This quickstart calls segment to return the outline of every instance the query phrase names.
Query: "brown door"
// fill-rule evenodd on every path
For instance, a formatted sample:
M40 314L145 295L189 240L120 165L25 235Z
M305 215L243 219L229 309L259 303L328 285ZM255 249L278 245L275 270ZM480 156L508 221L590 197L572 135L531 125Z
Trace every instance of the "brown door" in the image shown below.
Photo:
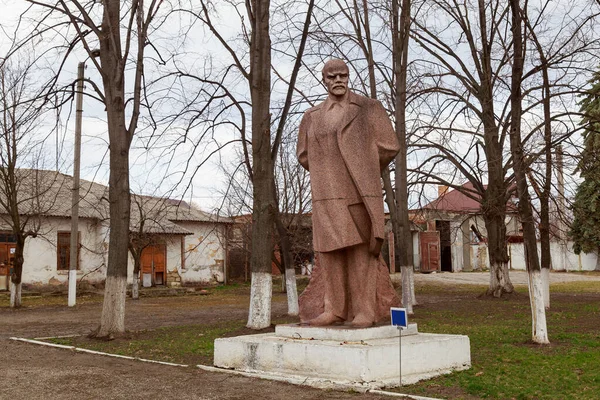
M440 237L438 231L427 231L425 232L420 232L419 238L420 244L421 272L432 272L440 270Z
M147 247L142 251L141 260L142 281L144 273L151 275L152 285L162 285L166 284L166 245L153 245Z
M0 243L0 290L9 290L9 282L10 270L14 263L14 259L15 245L8 243Z

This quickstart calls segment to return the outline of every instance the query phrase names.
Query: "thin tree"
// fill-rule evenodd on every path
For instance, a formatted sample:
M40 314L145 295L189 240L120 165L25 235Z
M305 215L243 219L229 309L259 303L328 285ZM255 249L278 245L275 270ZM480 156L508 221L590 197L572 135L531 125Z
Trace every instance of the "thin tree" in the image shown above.
M144 56L146 48L149 44L148 31L163 1L150 0L148 5L142 0L123 2L116 0L106 0L100 3L62 0L50 2L27 0L32 4L46 10L45 18L55 17L62 19L62 24L55 25L57 31L67 26L74 35L67 44L69 49L81 44L102 77L103 91L98 93L106 107L110 161L109 194L110 235L109 240L109 251L103 308L100 324L95 334L98 337L110 337L125 332L125 307L130 215L129 150L138 125L143 101ZM133 66L132 74L126 70ZM130 93L126 90L129 85Z
M523 40L523 14L518 0L510 0L513 43L513 57L511 83L511 109L510 132L510 144L519 202L519 214L521 219L525 249L526 265L529 278L529 292L532 316L532 341L541 344L549 344L546 322L546 316L543 298L543 291L540 266L537 249L535 226L528 188L521 135L522 101L522 92L521 85L523 74L524 59Z
M14 260L10 277L10 308L20 307L22 303L21 296L25 243L28 238L34 238L38 235L41 225L41 218L47 208L43 197L53 183L53 179L49 179L45 182L40 171L35 168L31 169L19 168L30 163L36 167L35 159L41 157L42 143L35 138L42 133L37 131L44 113L43 102L31 88L35 86L31 62L15 62L0 58L0 108L1 112L0 133L0 223L9 227L11 233L15 240Z
M407 132L406 125L407 83L409 36L411 20L411 0L402 0L401 9L398 9L399 5L398 0L392 0L392 24L393 68L395 80L395 126L400 146L400 150L395 159L395 207L396 211L392 217L395 239L395 256L401 268L402 276L402 301L410 315L412 312L412 306L417 303L414 294L413 248L408 209L408 181L407 158Z

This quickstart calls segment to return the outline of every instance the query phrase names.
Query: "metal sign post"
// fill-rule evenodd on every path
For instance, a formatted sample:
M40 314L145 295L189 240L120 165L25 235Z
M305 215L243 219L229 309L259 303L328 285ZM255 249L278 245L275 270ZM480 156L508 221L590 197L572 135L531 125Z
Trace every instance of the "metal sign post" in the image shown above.
M402 386L402 358L401 353L402 343L401 345L402 331L403 329L408 327L407 313L405 308L399 308L393 307L390 308L391 316L391 325L398 327L399 337L399 385Z

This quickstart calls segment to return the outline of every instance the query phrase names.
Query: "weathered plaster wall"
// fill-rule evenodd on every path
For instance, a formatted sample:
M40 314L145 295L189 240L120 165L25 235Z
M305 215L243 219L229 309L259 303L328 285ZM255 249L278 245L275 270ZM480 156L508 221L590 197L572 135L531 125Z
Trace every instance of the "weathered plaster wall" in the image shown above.
M176 264L183 284L190 283L206 283L223 282L224 278L224 266L226 262L225 241L225 226L221 224L217 225L209 223L176 222L177 224L194 233L185 237L184 253L185 261L184 269L181 266L180 251L174 252L179 257L178 261L173 259L173 264L167 265L170 271ZM179 248L181 246L179 241L172 246Z
M578 255L573 252L573 242L569 242L562 246L559 242L551 242L551 246L552 269L560 271L594 271L596 267L597 257L596 253L582 253ZM510 267L519 270L526 270L523 243L514 243L509 245L511 258ZM540 246L538 242L538 255L541 251Z
M210 283L223 282L226 259L225 242L225 228L223 224L215 225L210 223L182 222L179 225L195 234L185 236L184 249L185 264L182 269L182 258L181 235L165 235L167 272L177 272L183 283ZM59 285L68 283L68 271L57 271L57 232L70 232L70 219L50 217L44 219L42 228L36 238L28 238L25 245L24 254L25 259L23 277L23 283L30 285ZM81 218L79 222L80 242L82 246L80 250L80 268L77 273L78 280L84 279L91 283L100 283L105 280L108 251L108 243L109 229L108 225L94 220ZM133 271L133 260L130 254L128 260L128 282L132 283Z
M23 284L56 285L68 283L68 271L57 270L57 235L59 231L69 232L71 228L69 219L48 217L45 222L37 237L27 239L24 250ZM80 268L77 272L78 279L82 278L91 283L101 282L105 279L106 269L104 262L102 238L100 233L102 229L96 221L87 219L79 219L79 226L81 247L79 256Z

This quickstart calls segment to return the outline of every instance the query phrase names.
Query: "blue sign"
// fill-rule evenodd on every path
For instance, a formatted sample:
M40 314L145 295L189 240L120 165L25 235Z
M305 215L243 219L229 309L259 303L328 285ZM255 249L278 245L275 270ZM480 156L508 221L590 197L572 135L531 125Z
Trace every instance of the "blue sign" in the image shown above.
M393 326L397 326L405 328L409 327L408 326L408 322L406 309L404 308L400 308L392 307L390 308L391 314L391 323Z

